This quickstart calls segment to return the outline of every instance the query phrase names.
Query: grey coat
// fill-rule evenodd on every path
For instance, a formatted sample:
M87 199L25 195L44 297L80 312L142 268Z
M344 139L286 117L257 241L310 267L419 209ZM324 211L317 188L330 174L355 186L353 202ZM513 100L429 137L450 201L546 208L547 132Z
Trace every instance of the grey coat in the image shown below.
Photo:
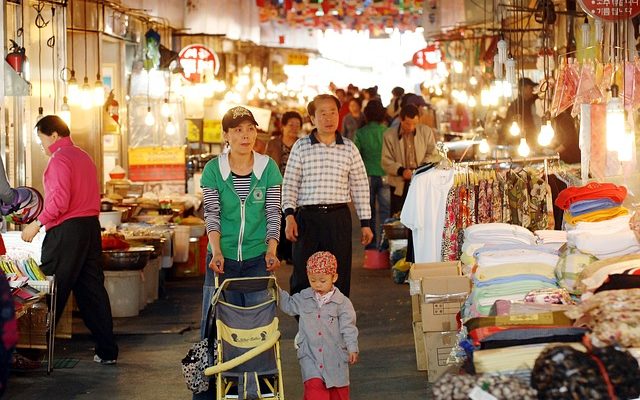
M352 352L358 352L358 330L356 326L356 315L351 301L337 289L329 301L319 309L311 287L291 296L280 288L279 308L285 313L292 316L299 315L299 347L297 354L301 367L303 382L313 378L322 378L327 388L349 386L348 355Z
M383 138L382 159L382 167L388 175L388 184L394 188L394 194L401 196L403 192L405 183L403 177L398 175L398 171L400 167L405 167L405 154L404 143L399 132L399 127L391 127L385 131ZM436 148L435 136L433 130L428 126L420 124L416 126L416 130L414 142L418 166L432 161L436 162L440 160Z

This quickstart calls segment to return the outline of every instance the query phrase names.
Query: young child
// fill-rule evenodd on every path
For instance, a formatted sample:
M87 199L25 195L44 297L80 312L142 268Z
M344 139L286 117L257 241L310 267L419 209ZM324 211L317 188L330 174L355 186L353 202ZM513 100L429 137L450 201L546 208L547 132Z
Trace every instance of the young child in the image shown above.
M356 315L351 301L345 296L334 285L338 277L337 270L337 260L331 252L321 251L313 254L307 261L307 275L311 287L291 296L279 288L279 306L284 313L294 316L299 315L299 330L296 341L298 357L301 367L304 384L304 400L330 399L349 400L349 385L348 364L355 364L358 359L358 351Z

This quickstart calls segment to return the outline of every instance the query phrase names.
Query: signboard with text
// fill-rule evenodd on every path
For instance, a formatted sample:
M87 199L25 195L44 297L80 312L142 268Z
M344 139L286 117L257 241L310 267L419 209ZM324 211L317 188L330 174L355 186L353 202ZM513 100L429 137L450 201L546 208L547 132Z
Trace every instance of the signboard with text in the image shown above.
M640 0L579 0L582 9L592 17L595 17L610 21L614 21L630 19L640 14Z
M308 65L309 58L307 54L301 53L291 53L287 55L287 60L286 64L291 65Z
M443 61L443 54L441 49L436 45L432 44L414 53L412 61L414 65L427 70L436 68L439 62Z
M219 58L214 51L202 45L193 44L183 48L179 54L180 64L183 69L182 75L188 80L194 83L198 83L202 82L204 76L211 78L218 73L220 66Z
M133 181L152 181L181 180L185 179L185 146L178 146L176 147L147 147L129 148L128 152L129 160L129 178Z

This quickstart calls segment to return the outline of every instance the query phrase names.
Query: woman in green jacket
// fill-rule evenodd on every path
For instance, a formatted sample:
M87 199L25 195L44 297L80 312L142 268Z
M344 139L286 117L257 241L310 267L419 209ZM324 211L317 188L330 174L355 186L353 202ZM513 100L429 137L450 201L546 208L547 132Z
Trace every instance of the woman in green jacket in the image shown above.
M207 268L203 292L203 310L201 330L203 336L209 303L215 289L214 284L215 274L222 280L229 278L267 276L277 269L280 263L276 255L281 222L280 215L281 189L282 177L276 163L270 158L253 151L257 135L257 123L249 110L243 107L234 107L225 114L222 121L223 136L230 149L228 153L224 153L208 162L204 169L201 181L203 192L205 222L209 241L209 250L207 256ZM264 293L254 293L244 294L236 293L226 297L227 301L244 306L255 305L264 300Z

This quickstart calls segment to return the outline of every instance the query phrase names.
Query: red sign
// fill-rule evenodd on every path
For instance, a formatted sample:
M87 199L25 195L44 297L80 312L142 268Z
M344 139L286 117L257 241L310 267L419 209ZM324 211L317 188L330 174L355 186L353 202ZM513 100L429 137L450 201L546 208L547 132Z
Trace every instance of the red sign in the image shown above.
M160 165L129 165L129 179L136 182L149 181L185 180L186 172L185 164L177 165L169 165L164 164Z
M436 45L430 45L425 48L418 51L413 55L413 64L419 67L427 70L436 68L439 62L443 61L443 54L441 49Z
M187 46L180 51L179 55L180 63L183 69L182 75L188 80L194 83L198 83L201 82L204 76L214 77L218 72L220 64L217 54L213 51L202 45L194 45L196 44Z
M640 0L579 0L580 5L585 12L591 16L611 21L630 19L640 14Z

